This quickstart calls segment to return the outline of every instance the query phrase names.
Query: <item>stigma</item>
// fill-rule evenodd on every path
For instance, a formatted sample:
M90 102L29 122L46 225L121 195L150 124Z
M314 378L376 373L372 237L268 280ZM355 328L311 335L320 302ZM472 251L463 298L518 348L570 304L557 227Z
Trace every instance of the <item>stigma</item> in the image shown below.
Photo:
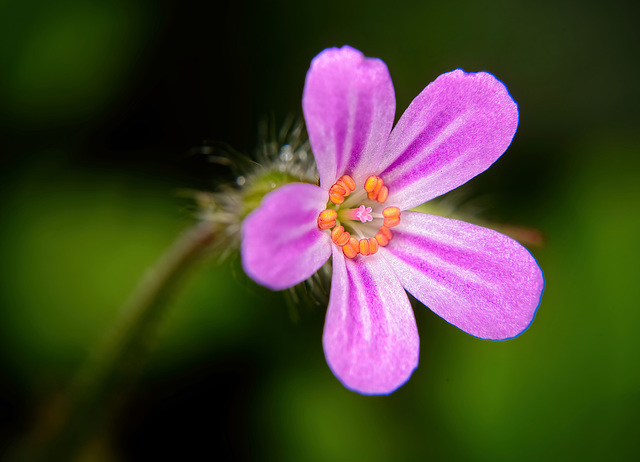
M362 190L358 190L356 183L350 175L343 175L329 188L327 208L318 215L317 223L319 229L329 231L334 245L341 247L344 255L348 258L353 259L359 255L364 257L376 254L380 247L387 246L393 237L391 229L399 224L401 212L399 208L394 206L383 207L389 195L389 190L380 177L373 175L368 177L364 183Z

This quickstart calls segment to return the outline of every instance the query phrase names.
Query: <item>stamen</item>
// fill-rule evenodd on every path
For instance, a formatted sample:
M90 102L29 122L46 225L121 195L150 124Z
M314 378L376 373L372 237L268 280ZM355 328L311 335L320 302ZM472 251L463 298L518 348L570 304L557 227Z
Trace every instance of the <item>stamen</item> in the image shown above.
M383 183L382 179L378 178L378 181L373 191L373 195L374 193L376 198L380 191L383 186Z
M333 209L326 209L319 214L317 222L320 229L330 229L336 225L337 211Z
M397 207L387 207L382 212L384 219L384 226L388 227L392 227L397 226L400 222L400 209Z
M351 191L348 187L342 180L343 179L340 179L335 183L334 187L338 186L345 190L345 193L343 194L345 197L349 195L351 192Z
M355 191L356 187L356 184L352 177L348 175L343 175L341 178L341 179L347 186L351 191Z
M389 240L383 235L379 232L378 232L375 237L375 238L379 245L384 247L385 246L389 243Z
M388 227L393 227L397 226L400 222L400 218L398 217L395 217L391 218L385 218L384 221L384 225Z
M345 197L349 195L351 192L355 190L356 186L356 184L354 180L348 175L343 175L342 177L337 180L336 184L339 185L344 188L346 192L344 195Z
M342 247L347 244L350 240L351 236L350 237L350 233L346 232L334 243L340 247Z
M353 259L359 252L359 247L358 240L352 236L350 238L348 243L342 247L343 253L347 258Z
M391 240L393 236L393 235L390 229L384 226L381 226L379 232L383 234L388 240Z
M329 198L334 204L338 205L344 202L348 189L345 188L338 184L333 184L329 191Z
M366 239L361 239L358 244L360 253L364 256L368 256L377 253L379 246L378 241L374 238L370 238Z
M354 180L348 175L344 175L338 179L335 184L332 185L329 191L329 197L330 201L337 205L343 204L346 196L349 196L351 192L355 190L356 184Z
M388 191L389 193L387 186L383 186L377 196L376 200L380 203L384 203L386 200L388 196Z
M378 232L375 237L376 240L380 246L386 246L392 238L393 236L389 228L385 227L386 226L381 226Z
M332 230L331 235L332 241L337 245L341 247L348 243L350 239L350 233L345 231L343 226L337 226Z
M330 189L329 193L329 197L330 201L337 205L341 204L345 201L344 195L340 194L332 189Z
M360 253L364 256L366 256L370 255L370 243L368 239L361 239L359 242L359 249Z
M336 226L331 232L331 238L334 242L341 237L344 233L344 227L342 226Z
M370 200L376 200L381 203L385 201L388 195L388 188L384 185L383 181L380 177L374 176L369 176L365 182L364 188L367 193L367 195Z
M330 189L330 191L339 194L343 196L347 195L347 193L348 189L344 187L337 183L336 182Z
M370 248L370 255L374 255L379 249L379 245L376 239L372 237L368 239Z
M366 181L365 180L364 188L367 193L369 193L373 192L378 183L380 179L379 177L375 176L372 176L368 177Z

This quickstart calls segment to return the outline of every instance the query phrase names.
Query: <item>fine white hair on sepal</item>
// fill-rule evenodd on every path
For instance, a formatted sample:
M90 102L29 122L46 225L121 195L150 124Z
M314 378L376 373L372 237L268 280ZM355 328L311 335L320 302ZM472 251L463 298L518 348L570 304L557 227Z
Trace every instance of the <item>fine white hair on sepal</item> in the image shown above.
M209 162L227 167L232 177L226 182L215 186L209 191L184 189L177 191L177 195L189 199L190 203L186 208L188 214L201 221L208 222L216 228L217 236L211 251L223 260L239 249L242 222L247 215L260 204L262 197L271 191L287 183L300 182L318 184L318 172L308 139L303 119L292 116L286 118L283 124L278 129L272 119L265 118L259 125L258 136L258 145L253 155L246 155L223 143L210 143L194 148L190 151L190 155L204 155ZM315 287L310 292L322 293ZM318 286L316 281L308 284Z
M298 179L302 182L316 183L318 179L318 173L316 163L312 153L303 120L298 117L288 116L278 131L274 122L266 118L259 124L259 145L256 155L256 162L268 170L274 170L288 174Z

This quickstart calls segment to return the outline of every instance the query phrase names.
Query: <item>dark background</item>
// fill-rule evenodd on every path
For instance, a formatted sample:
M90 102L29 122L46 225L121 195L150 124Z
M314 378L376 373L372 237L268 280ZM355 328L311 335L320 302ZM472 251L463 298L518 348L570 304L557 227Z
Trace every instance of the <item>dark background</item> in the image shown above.
M325 47L349 44L387 63L396 88L398 116L426 84L450 69L489 70L505 83L520 107L520 126L508 153L466 189L482 204L485 218L539 229L548 237L545 246L531 249L545 273L546 289L535 322L521 337L507 342L486 342L468 336L418 304L415 311L421 338L420 366L405 386L389 397L363 397L343 388L325 364L321 343L325 307L307 304L288 307L284 295L261 289L242 275L237 259L202 265L175 299L140 382L88 451L93 460L223 459L326 460L632 460L637 456L640 404L638 272L640 173L638 6L632 2L415 1L381 2L210 2L204 7L185 1L28 0L0 5L0 445L10 449L34 424L117 317L119 308L141 275L192 220L175 192L182 188L211 189L230 173L192 151L206 140L224 142L247 154L256 150L259 121L299 115L304 78L311 59Z

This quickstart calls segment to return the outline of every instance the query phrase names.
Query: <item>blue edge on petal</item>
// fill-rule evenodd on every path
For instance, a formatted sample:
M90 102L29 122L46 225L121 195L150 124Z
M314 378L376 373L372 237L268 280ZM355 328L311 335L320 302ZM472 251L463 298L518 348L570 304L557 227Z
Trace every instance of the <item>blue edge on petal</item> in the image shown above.
M513 339L518 337L528 330L531 325L535 319L538 310L541 304L544 291L546 284L545 276L536 259L527 248L523 246L529 253L536 263L540 271L542 278L542 283L543 283L538 304L534 312L531 320L529 323L521 332L514 336L502 339L487 339L469 334L468 335L484 340L498 342L509 340Z

